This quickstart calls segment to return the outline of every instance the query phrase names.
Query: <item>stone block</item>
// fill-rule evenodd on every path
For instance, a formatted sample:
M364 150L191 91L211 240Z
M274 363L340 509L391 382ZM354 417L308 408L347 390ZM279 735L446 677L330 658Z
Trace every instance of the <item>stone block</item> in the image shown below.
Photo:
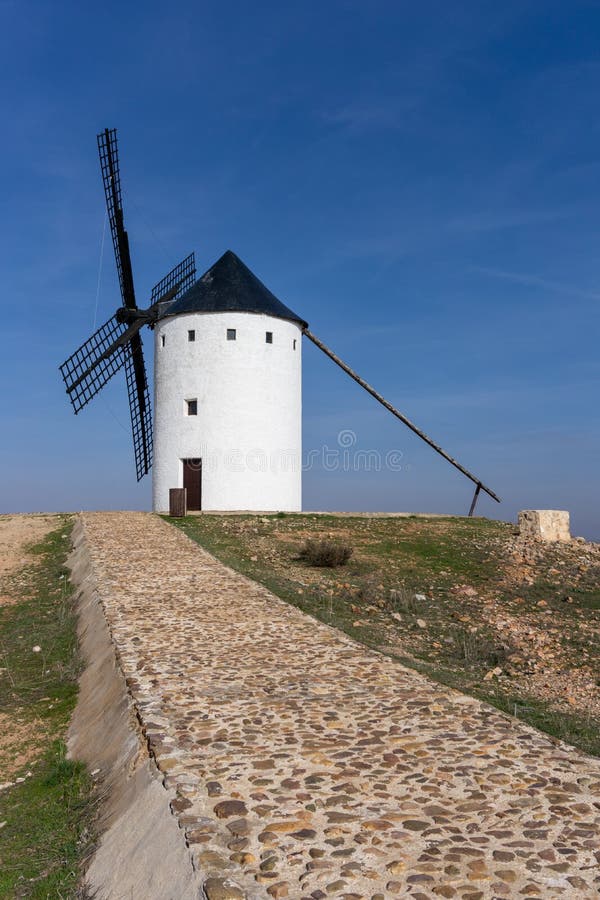
M561 510L524 510L519 512L518 521L521 538L522 537L550 542L565 541L571 541L569 516L569 512Z

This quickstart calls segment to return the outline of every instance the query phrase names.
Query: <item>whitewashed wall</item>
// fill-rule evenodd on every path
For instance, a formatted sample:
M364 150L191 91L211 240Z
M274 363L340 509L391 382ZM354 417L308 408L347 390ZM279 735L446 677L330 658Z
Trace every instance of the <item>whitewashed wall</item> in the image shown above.
M208 510L250 510L297 511L301 509L301 328L292 322L258 313L189 313L160 320L155 329L153 508L157 511L168 511L168 489L183 486L183 458L202 458L202 508ZM185 400L198 400L198 416L187 416ZM236 328L236 341L227 341L227 328ZM273 344L266 344L266 331L273 332ZM195 342L188 342L189 329L195 330Z

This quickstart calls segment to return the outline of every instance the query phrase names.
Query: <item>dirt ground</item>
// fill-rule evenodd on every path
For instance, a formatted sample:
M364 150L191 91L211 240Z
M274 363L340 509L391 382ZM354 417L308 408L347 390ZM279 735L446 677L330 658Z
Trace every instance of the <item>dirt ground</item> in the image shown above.
M28 596L25 587L26 579L21 580L19 576L22 571L38 563L36 559L27 549L42 540L52 529L57 527L58 517L49 515L2 515L0 519L0 606L12 605ZM14 714L0 714L0 789L10 783L14 775L31 761L39 751L40 722L26 718L22 720ZM0 644L0 672L5 673L4 650Z
M32 558L27 551L28 546L38 543L57 523L57 517L50 515L0 515L0 606L14 602L22 596L14 589L14 585L7 583L7 577L15 575L25 566L32 564Z
M15 774L21 770L32 761L39 751L38 743L41 726L41 722L28 720L20 721L10 715L0 714L0 765L1 777L0 790L5 786L10 785Z

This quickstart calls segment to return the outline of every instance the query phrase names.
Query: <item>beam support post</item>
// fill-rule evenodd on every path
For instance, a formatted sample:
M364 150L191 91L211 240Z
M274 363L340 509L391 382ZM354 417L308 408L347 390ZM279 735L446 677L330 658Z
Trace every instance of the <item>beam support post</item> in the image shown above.
M479 482L476 487L468 515L470 517L472 517L474 513L476 505L482 485Z

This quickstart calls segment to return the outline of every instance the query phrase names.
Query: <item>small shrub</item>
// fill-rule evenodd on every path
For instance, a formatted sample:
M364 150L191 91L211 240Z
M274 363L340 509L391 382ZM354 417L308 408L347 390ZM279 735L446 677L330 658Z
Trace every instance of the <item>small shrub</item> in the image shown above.
M300 552L300 558L310 565L320 567L336 567L345 565L352 555L353 550L350 546L330 540L313 540L311 539L306 541Z
M498 666L505 663L512 649L509 645L504 643L490 634L468 631L461 627L448 629L447 638L450 643L449 650L449 655L469 665L482 665L486 667Z

